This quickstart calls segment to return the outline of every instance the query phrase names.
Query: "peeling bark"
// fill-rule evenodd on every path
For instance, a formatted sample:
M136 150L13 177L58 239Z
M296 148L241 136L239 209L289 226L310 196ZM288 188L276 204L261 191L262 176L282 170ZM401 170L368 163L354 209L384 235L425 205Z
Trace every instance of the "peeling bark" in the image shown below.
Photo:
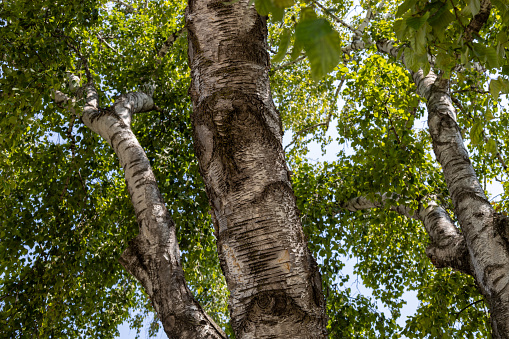
M193 102L193 134L196 152L212 210L220 261L230 292L229 307L236 338L326 338L326 318L320 278L315 261L311 256L303 233L282 147L282 130L280 118L271 98L268 72L270 68L266 39L267 32L265 19L259 16L248 0L242 0L232 5L226 5L215 0L190 0L187 15L187 22L192 83L189 91Z
M180 259L180 253L177 241L174 222L171 218L160 193L147 156L131 130L130 125L133 114L150 111L155 108L152 98L141 92L124 95L117 99L113 107L106 109L99 109L97 92L91 84L86 87L86 104L83 110L82 119L85 125L105 139L115 151L125 172L125 177L139 226L139 234L130 243L119 259L120 263L134 276L140 281L149 296L169 338L227 338L224 333L202 309L186 285ZM58 92L54 95L58 104L69 101L64 94Z

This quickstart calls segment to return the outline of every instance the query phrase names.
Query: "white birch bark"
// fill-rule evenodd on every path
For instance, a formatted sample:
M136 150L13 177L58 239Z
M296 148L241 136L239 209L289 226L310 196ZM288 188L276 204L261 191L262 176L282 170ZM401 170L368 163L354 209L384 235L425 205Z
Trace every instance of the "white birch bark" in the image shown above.
M130 125L133 114L153 110L155 106L151 97L141 92L127 94L120 97L110 109L99 109L97 92L92 85L85 86L86 102L82 118L84 124L107 141L115 151L125 172L125 178L139 225L139 234L130 243L119 259L121 264L140 281L149 296L169 338L227 338L224 333L202 309L186 285L180 259L180 254L175 231L175 227L160 193L147 156L131 130ZM66 103L69 99L58 91L55 95L56 103Z
M250 338L326 338L326 318L320 278L316 265L307 248L281 144L282 130L280 118L271 98L268 73L270 66L266 40L267 31L265 19L259 16L249 0L242 0L231 5L223 4L214 0L190 0L186 20L189 43L189 57L192 81L190 91L193 104L193 124L195 149L206 186L216 230L218 253L230 292L229 305L233 327L237 339Z
M509 338L509 261L508 244L498 230L499 219L490 203L487 199L470 161L469 156L462 139L459 126L456 121L456 112L452 104L449 91L448 81L439 78L433 74L424 77L421 70L413 75L418 88L419 93L427 99L428 117L428 124L433 143L433 148L437 159L442 166L444 175L458 219L467 244L476 281L490 308L493 337L498 338Z
M456 120L456 112L451 99L448 80L442 79L431 71L428 75L424 75L422 69L417 72L410 72L417 87L417 93L426 99L428 115L428 125L436 158L442 167L444 176L467 247L474 277L490 308L492 329L494 338L509 338L509 246L505 237L507 220L495 212L487 198L477 177L462 139L461 132ZM397 48L393 47L392 41L385 40L377 43L378 50L391 55L397 58ZM490 7L489 1L484 1L487 11Z
M446 210L433 201L429 201L425 206L420 204L416 211L404 205L393 206L389 205L390 209L408 218L421 221L430 238L430 243L426 249L426 254L437 268L450 267L459 271L472 275L473 273L470 260L466 246L465 239L454 224ZM381 194L378 199L373 201L361 196L350 200L340 207L352 212L361 210L384 207L388 205L389 194ZM393 199L398 196L392 196Z

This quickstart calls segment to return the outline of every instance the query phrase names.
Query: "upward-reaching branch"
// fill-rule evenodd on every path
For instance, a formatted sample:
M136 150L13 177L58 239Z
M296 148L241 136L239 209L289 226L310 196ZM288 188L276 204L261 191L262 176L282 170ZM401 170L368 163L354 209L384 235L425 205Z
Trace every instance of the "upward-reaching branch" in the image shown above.
M195 150L211 206L216 234L219 257L230 293L229 304L235 338L325 338L327 322L319 272L306 244L282 147L282 130L281 119L271 97L269 75L270 61L267 49L267 35L266 18L260 16L250 0L239 0L228 6L218 4L216 0L191 0L186 14L189 48L188 53L192 79L189 91L193 105L192 121Z
M151 97L141 91L120 96L112 107L101 109L98 102L98 94L92 83L85 86L85 103L82 119L85 125L105 139L115 151L125 172L125 178L139 226L139 234L134 238L119 259L120 263L141 282L150 298L167 334L171 338L226 338L225 334L203 310L186 285L180 259L180 255L174 222L170 216L158 188L149 160L130 127L133 114L154 110L155 106ZM60 92L56 92L55 99L58 103L65 103L70 99Z

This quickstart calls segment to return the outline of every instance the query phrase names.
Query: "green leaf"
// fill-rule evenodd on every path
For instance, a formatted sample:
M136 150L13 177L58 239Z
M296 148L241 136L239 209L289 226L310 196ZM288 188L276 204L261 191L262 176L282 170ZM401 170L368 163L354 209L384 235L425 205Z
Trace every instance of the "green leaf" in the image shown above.
M405 40L407 31L408 31L407 25L405 20L401 19L397 20L396 20L393 25L393 29L395 33L397 38L400 40Z
M418 0L405 0L398 8L398 9L396 13L396 18L400 17L405 13L413 6L414 6L417 1Z
M455 65L456 61L456 59L449 53L445 52L441 52L437 55L436 60L436 66L442 70L449 70Z
M496 141L492 138L490 138L487 143L486 146L486 150L492 154L492 155L496 155L498 151L497 146L497 145Z
M408 68L414 72L419 70L420 68L424 68L427 62L428 62L426 54L419 54L410 48L406 47L408 48L405 48L404 53L405 63Z
M502 66L501 74L505 75L509 75L509 65L506 65Z
M255 0L255 7L260 15L265 16L271 14L273 20L277 21L281 21L283 19L284 15L284 9L275 5L273 1L274 0Z
M420 27L424 25L424 24L427 20L430 14L429 12L426 12L426 14L422 16L417 16L406 19L406 22L407 26L412 28L417 31Z
M317 80L334 69L339 62L341 50L339 34L335 31L327 20L320 18L318 19L309 19L300 21L296 28L296 39L302 43L311 65L312 79Z
M427 52L426 49L426 41L427 43L426 34L426 25L424 25L416 32L415 37L415 50L417 54L424 54Z
M469 0L468 2L470 9L471 7L472 15L474 16L478 14L480 10L480 0Z
M293 6L295 4L294 0L274 0L274 2L275 6L281 8L285 8Z
M434 32L442 42L445 38L445 32L447 27L456 19L454 15L448 7L447 5L444 5L432 16L428 20L428 24L432 27Z
M271 13L273 21L279 22L283 20L285 11L284 9L276 6L275 5Z
M508 94L509 92L509 80L500 77L497 79L491 80L489 87L490 94L492 95L495 100L497 100L501 92L503 94Z
M313 7L306 7L302 9L300 15L300 19L301 21L317 19L318 17Z
M488 47L486 50L486 58L488 66L491 70L493 68L497 68L500 66L499 61L499 56L496 49L493 47Z
M495 48L491 47L488 47L481 43L474 43L472 44L473 48L473 51L476 56L483 61L487 63L488 68L492 69L493 68L497 68L501 65L499 65L499 61L498 54Z
M469 48L467 47L465 47L465 49L461 54L461 63L465 65L467 65L467 64L469 60Z
M297 59L300 55L304 47L302 43L297 39L295 39L293 48L291 53L290 56L291 61L293 61Z
M255 7L259 14L263 16L268 16L271 11L272 11L274 7L272 3L272 0L255 0Z
M473 145L478 145L481 141L482 140L483 122L480 120L476 120L470 131L470 138Z
M488 108L485 112L484 115L486 120L490 121L494 119L494 115L492 113L491 109Z
M287 51L290 44L290 42L291 32L287 29L285 29L281 34L277 53L272 59L272 63L278 63L282 61L285 56Z

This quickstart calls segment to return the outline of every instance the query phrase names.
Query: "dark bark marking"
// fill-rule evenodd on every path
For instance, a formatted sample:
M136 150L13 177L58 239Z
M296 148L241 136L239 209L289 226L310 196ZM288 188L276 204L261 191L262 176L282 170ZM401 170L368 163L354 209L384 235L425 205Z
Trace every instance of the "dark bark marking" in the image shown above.
M119 135L125 132L122 130L121 130L116 132L110 137L110 141L113 145L114 143L114 141L118 136Z
M484 286L488 285L488 277L492 275L495 272L505 267L501 264L492 264L486 266L483 271L483 278L482 278Z
M127 169L130 169L139 164L144 162L144 159L136 159L138 160L131 161L129 165L129 168Z
M136 214L136 218L139 219L140 215L141 215L148 209L146 208L145 208L141 210L137 213Z
M288 323L300 324L299 326L304 323L310 322L309 316L300 308L290 296L288 296L284 290L263 291L252 298L247 307L247 317L243 317L243 321L237 322L234 318L232 321L234 327L243 329L243 332L253 332L254 323L264 322L281 321Z
M483 203L484 204L491 206L490 202L483 196L479 195L482 193L476 191L470 190L464 190L463 188L463 191L458 193L453 192L452 196L454 205L457 206L460 201L464 201L466 199L470 199L478 201Z

